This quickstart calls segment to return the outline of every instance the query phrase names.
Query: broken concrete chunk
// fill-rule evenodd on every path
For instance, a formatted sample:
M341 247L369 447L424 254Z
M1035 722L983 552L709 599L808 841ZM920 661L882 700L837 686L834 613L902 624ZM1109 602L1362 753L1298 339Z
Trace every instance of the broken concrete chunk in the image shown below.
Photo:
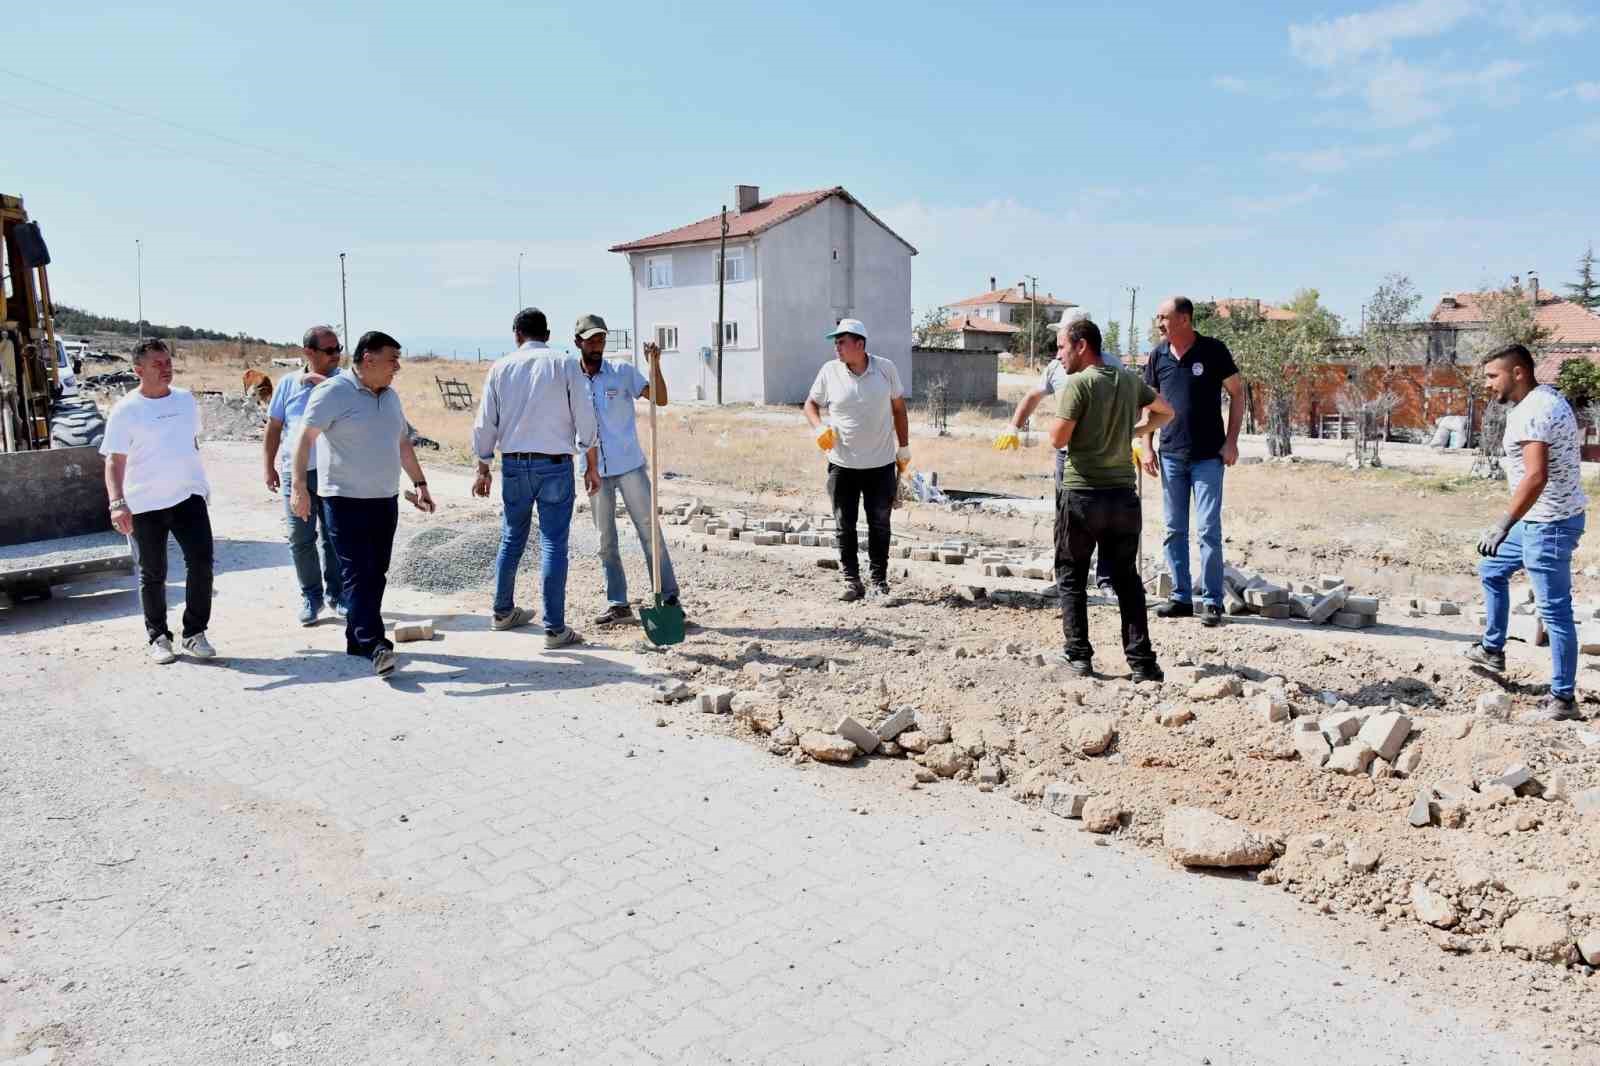
M916 712L916 726L928 739L930 743L943 743L949 741L951 735L949 723L938 716L920 710Z
M1085 755L1092 756L1101 754L1109 748L1114 741L1117 733L1114 719L1102 716L1087 716L1075 720L1071 723L1070 732L1073 747Z
M982 759L979 763L976 776L980 784L998 785L1004 780L1005 774L1003 764L998 756L991 755Z
M1245 867L1266 865L1272 861L1274 853L1271 844L1263 836L1209 810L1195 807L1173 807L1166 812L1163 823L1163 843L1172 857L1184 866L1197 867Z
M1459 919L1454 906L1447 898L1416 881L1412 886L1411 903L1416 918L1423 923L1442 929L1454 928Z
M1502 785L1514 791L1521 788L1533 779L1533 775L1526 765L1518 763L1506 768L1502 773L1491 779L1492 784Z
M1156 712L1158 724L1170 728L1180 727L1194 720L1195 716L1193 711L1186 707L1180 706L1176 707L1167 707Z
M692 696L692 691L688 685L681 681L671 680L658 685L653 696L655 702L671 704L689 700Z
M1319 724L1322 732L1328 737L1331 744L1338 745L1357 735L1365 723L1367 717L1359 711L1345 710L1326 716L1320 720Z
M435 633L434 620L426 619L415 622L407 623L397 623L393 630L393 641L398 642L412 642L433 640Z
M859 749L855 743L841 736L817 731L809 731L800 735L798 742L800 749L817 761L832 763L848 763L859 754Z
M897 735L897 741L902 748L916 754L925 753L931 744L927 735L917 730L906 730Z
M914 709L909 707L902 707L891 714L873 730L883 741L893 740L912 727L915 721L916 713Z
M1243 688L1239 677L1229 674L1202 678L1189 689L1189 698L1200 701L1208 701L1236 697L1242 694Z
M847 714L840 719L835 726L835 733L855 744L862 752L870 754L878 749L880 742L878 735L865 727L851 716Z
M1347 848L1345 860L1346 865L1349 869L1363 873L1370 873L1376 868L1381 860L1381 852L1376 845L1358 841L1353 843Z
M1325 765L1325 769L1348 775L1356 775L1366 773L1376 755L1373 749L1358 740L1335 749Z
M699 697L700 709L702 713L713 714L727 714L732 712L735 692L729 688L713 688L702 691Z
M1549 962L1561 962L1573 940L1565 918L1525 908L1507 920L1501 929L1501 944L1503 949L1526 950L1537 960Z
M1311 766L1319 768L1324 765L1330 754L1330 745L1325 735L1319 731L1297 731L1291 733L1290 737L1292 745L1302 760Z
M1508 717L1512 708L1512 701L1510 695L1502 690L1483 694L1478 698L1476 707L1479 714L1487 717L1502 718Z
M1111 797L1098 796L1089 798L1083 805L1080 816L1086 830L1099 834L1109 833L1119 829L1124 812L1120 803Z
M971 767L971 759L967 753L951 743L941 743L930 746L924 756L923 765L942 778L950 778Z
M1424 828L1433 824L1437 816L1437 808L1432 790L1425 789L1419 792L1409 811L1408 818L1410 825L1417 828Z
M1290 718L1291 709L1287 698L1278 692L1265 691L1257 695L1252 703L1252 712L1267 723L1286 721Z
M1446 600L1425 600L1422 604L1422 609L1425 613L1438 616L1453 616L1461 614L1459 604Z
M1087 786L1077 783L1053 782L1045 787L1042 798L1042 808L1048 812L1063 818L1075 819L1080 817L1084 804L1093 795Z
M1379 758L1391 763L1395 761L1412 728L1412 720L1402 712L1392 711L1373 716L1359 729L1358 739L1374 750Z

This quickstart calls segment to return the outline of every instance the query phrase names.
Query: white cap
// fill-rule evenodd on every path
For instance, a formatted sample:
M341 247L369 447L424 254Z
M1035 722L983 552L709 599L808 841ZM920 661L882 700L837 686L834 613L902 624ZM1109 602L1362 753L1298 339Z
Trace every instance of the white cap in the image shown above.
M839 320L834 330L824 335L828 338L835 338L842 334L851 334L861 337L864 341L868 336L865 326L860 320L852 318L844 318Z
M1072 307L1065 311L1055 327L1058 331L1067 327L1073 322L1083 320L1092 320L1090 312L1082 307Z

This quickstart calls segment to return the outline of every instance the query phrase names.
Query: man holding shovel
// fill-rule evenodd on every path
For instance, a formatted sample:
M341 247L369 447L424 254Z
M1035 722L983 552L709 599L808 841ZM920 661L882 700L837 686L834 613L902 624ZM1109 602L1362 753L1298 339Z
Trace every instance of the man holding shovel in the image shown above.
M803 409L815 432L817 446L828 455L828 489L835 517L841 570L846 584L838 599L848 602L859 600L867 593L861 581L857 533L858 505L865 508L868 531L869 578L874 595L889 595L887 577L892 511L896 498L898 479L910 462L908 419L903 389L894 362L866 352L867 330L861 321L845 317L826 336L833 340L837 357L820 368ZM828 418L824 423L821 408L828 407Z
M591 508L599 535L599 555L605 576L607 607L594 623L604 628L633 618L619 547L616 518L616 500L619 493L640 541L648 569L653 571L659 520L653 507L650 469L638 439L634 403L641 396L662 407L667 403L667 388L659 368L660 349L654 342L643 345L651 376L648 381L631 362L604 359L608 326L599 315L585 315L577 320L574 340L581 353L581 364L593 400L598 428L599 486ZM665 606L679 605L679 590L664 542L660 549L660 582L655 588Z

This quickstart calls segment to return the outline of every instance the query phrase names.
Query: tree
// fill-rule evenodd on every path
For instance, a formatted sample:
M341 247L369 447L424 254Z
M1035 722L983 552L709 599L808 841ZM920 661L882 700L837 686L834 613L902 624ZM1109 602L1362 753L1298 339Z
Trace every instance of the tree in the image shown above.
M1520 344L1527 348L1537 363L1552 335L1551 331L1538 323L1532 301L1519 283L1500 290L1481 294L1477 298L1484 315L1485 330L1471 350L1473 361L1477 362L1487 355L1512 344ZM1491 400L1486 404L1477 456L1472 471L1484 477L1495 478L1501 476L1501 459L1506 406Z
M1274 456L1291 455L1294 403L1299 387L1313 368L1327 362L1340 329L1339 318L1321 304L1318 290L1307 289L1297 292L1288 307L1293 317L1286 321L1270 321L1257 303L1241 301L1229 305L1227 316L1217 315L1215 305L1196 305L1196 325L1226 343L1253 395L1259 389L1266 409L1268 453Z
M1596 280L1594 273L1595 257L1591 243L1579 261L1578 270L1579 280L1575 283L1566 283L1564 287L1569 291L1571 301L1593 311L1600 311L1600 281Z
M933 348L948 347L954 344L957 339L957 332L948 325L950 313L948 308L940 306L926 310L914 329L914 335L917 346Z
M1115 355L1119 354L1120 348L1120 323L1112 320L1105 328L1102 338L1102 351Z
M1583 411L1600 400L1600 366L1585 358L1573 358L1562 361L1555 384L1557 389L1563 393L1575 411Z
M1010 351L1021 358L1026 359L1032 357L1046 361L1055 356L1057 345L1056 325L1048 321L1043 309L1039 309L1039 313L1036 317L1026 310L1019 314L1013 324L1018 327L1018 332L1011 336L1008 345Z
M1363 409L1366 417L1377 417L1378 421L1369 426L1357 421L1357 469L1361 464L1361 443L1370 444L1372 465L1379 465L1379 446L1389 433L1391 415L1400 402L1401 377L1420 340L1426 340L1414 327L1415 314L1421 298L1408 277L1400 273L1391 273L1382 279L1370 300L1365 305L1359 351L1354 360L1357 372L1353 384L1360 399L1355 406Z

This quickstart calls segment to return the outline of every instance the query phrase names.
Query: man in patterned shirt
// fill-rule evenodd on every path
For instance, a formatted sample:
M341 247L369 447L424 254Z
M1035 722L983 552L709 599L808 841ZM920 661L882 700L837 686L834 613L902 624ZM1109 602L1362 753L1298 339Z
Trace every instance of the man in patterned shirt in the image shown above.
M1580 720L1575 697L1578 644L1573 615L1571 559L1584 530L1586 501L1580 482L1580 431L1569 403L1554 387L1536 383L1534 362L1527 348L1515 343L1483 359L1487 390L1499 402L1513 405L1507 415L1503 440L1504 464L1512 495L1508 511L1482 535L1478 547L1487 618L1483 637L1463 653L1472 663L1503 673L1509 608L1508 578L1521 568L1528 572L1541 618L1549 635L1553 665L1549 699L1541 709L1523 716L1525 721Z

